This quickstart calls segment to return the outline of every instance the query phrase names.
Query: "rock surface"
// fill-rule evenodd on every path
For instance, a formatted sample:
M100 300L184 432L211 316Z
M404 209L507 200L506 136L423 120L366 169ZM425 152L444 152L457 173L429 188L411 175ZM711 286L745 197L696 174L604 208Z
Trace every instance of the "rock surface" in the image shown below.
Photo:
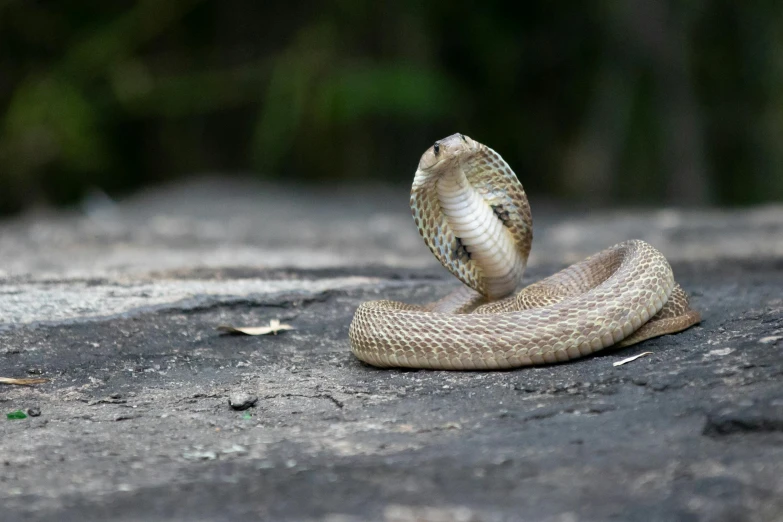
M360 364L350 353L346 334L353 311L362 300L388 298L423 303L449 292L455 285L423 246L408 214L406 188L329 192L203 180L149 192L119 204L87 204L78 212L30 215L0 225L0 377L43 376L52 381L33 387L0 386L2 411L40 409L40 416L0 421L0 500L3 520L327 520L334 521L502 520L781 520L783 507L783 206L727 211L628 210L588 212L532 202L537 236L527 277L529 282L623 239L639 237L663 250L705 321L686 332L570 363L505 372L447 372L380 370ZM225 336L216 331L217 325L266 325L274 318L297 328L267 336ZM257 408L234 412L226 403L237 388L258 396ZM611 363L644 351L654 354L615 368Z

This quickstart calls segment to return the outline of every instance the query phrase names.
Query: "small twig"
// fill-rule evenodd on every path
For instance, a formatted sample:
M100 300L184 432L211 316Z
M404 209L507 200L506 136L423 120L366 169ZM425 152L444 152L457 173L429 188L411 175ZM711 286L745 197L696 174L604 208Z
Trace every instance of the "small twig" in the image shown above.
M270 334L277 335L278 332L295 329L291 325L285 324L281 324L279 320L273 319L269 321L269 326L251 327L236 327L229 325L222 325L217 327L217 330L229 334L238 334L255 336L256 335L266 335Z
M635 360L653 353L648 351L649 352L644 352L634 356L613 363L613 366L619 366L635 361Z

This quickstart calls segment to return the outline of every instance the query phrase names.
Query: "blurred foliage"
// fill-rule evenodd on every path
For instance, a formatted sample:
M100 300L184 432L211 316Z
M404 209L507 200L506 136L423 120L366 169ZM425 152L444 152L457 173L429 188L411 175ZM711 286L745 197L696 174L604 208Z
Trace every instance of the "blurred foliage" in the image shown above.
M728 0L660 0L466 3L460 0L369 2L354 0L274 3L245 0L32 1L0 0L0 212L13 212L32 204L74 202L95 186L113 194L190 173L254 171L264 178L314 182L410 180L421 152L436 139L460 130L502 152L530 192L597 203L740 204L783 199L783 4L773 1L745 3Z

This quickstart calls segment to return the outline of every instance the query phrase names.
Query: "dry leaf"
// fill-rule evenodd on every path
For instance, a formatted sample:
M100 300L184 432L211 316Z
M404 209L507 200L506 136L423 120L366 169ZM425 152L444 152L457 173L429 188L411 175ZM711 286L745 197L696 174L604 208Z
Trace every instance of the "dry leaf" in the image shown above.
M39 378L32 378L20 379L0 377L0 384L17 385L29 385L45 383L49 379Z
M277 336L277 332L295 329L291 325L279 323L281 322L275 318L269 321L269 326L251 327L236 327L229 325L222 325L217 327L218 330L224 333L231 334L240 334L253 336L273 334Z
M648 351L649 352L644 352L634 356L613 363L613 366L619 366L635 361L635 360L653 353Z

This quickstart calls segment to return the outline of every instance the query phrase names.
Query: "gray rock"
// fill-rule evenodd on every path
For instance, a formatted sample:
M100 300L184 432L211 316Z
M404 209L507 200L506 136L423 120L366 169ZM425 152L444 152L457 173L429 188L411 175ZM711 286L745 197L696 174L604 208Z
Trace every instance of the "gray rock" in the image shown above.
M159 190L126 201L100 220L72 213L24 217L0 224L0 376L13 376L33 367L52 379L44 385L0 388L0 399L7 412L31 404L46 404L46 418L0 423L2 522L64 520L371 520L424 518L453 520L777 520L783 512L783 432L780 428L782 358L779 351L783 324L783 206L736 211L623 210L586 212L532 203L537 233L526 281L535 281L574 261L624 239L642 237L662 249L705 321L684 332L568 363L503 372L448 372L381 370L359 363L350 352L346 333L353 313L362 301L385 298L420 303L442 296L457 284L436 263L413 227L407 207L408 190L332 190L328 193L209 181ZM296 327L289 335L227 337L214 330L219 324L260 325L277 318ZM238 414L226 406L226 390L253 391L263 400L263 415ZM645 351L653 354L617 368L612 363Z
M255 406L258 401L258 396L242 391L235 391L230 394L228 402L231 408L238 411L242 411L254 406Z

